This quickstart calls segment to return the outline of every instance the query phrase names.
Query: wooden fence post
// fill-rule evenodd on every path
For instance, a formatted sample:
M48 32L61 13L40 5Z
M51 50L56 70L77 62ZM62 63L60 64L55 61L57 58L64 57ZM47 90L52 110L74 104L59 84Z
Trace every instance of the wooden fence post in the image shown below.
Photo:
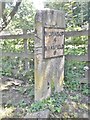
M27 39L24 39L24 51L27 55L28 51L28 43ZM25 70L28 71L29 69L29 61L26 57L25 59ZM23 33L23 34L27 34L27 32L24 28Z
M3 15L3 12L5 8L5 2L0 1L0 17L4 16Z
M51 94L51 83L53 80L55 87L55 91L59 92L62 90L62 86L64 77L64 53L63 55L64 49L64 34L65 22L64 13L63 11L55 10L40 10L42 11L37 11L35 20L36 24L35 33L36 33L35 38L35 50L34 54L35 62L35 101L41 100L46 98L50 96Z

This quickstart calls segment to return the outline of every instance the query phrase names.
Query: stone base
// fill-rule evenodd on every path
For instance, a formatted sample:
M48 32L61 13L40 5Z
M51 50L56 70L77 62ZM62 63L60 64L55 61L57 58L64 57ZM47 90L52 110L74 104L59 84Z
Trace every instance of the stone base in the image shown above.
M42 111L32 113L28 113L24 118L48 118L49 116L49 110L47 109Z

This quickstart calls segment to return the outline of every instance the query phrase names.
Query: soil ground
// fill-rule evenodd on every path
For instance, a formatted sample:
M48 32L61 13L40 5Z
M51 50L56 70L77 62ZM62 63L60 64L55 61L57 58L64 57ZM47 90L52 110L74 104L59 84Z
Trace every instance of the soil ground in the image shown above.
M14 118L23 118L27 113L28 105L30 108L30 106L34 101L34 93L33 91L34 87L28 81L24 82L22 80L14 79L15 78L2 77L0 80L0 90L2 98L2 107L0 109L0 118L5 118L9 117ZM81 93L63 90L68 94L68 96L65 102L62 106L62 112L58 114L56 112L55 114L53 113L50 114L50 118L88 118L88 112L90 109L88 105L89 101L87 96L82 95Z

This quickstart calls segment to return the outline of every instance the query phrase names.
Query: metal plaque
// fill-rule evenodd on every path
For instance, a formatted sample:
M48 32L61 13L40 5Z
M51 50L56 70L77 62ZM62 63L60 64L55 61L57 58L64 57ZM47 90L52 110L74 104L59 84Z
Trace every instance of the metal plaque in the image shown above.
M52 58L56 57L63 56L64 52L64 29L56 28L46 28L45 26L44 30L43 43L43 49L44 49L43 53L43 57L46 58Z

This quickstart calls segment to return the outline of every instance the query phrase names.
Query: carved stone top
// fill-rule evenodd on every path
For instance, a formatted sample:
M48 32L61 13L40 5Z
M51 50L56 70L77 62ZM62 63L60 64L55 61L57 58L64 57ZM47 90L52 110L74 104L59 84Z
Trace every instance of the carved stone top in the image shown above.
M49 35L50 34L53 36L58 36L58 38L57 39L61 38L59 36L62 36L63 32L63 31L57 31L60 29L63 29L64 30L65 26L65 15L63 11L57 10L39 10L38 12L37 10L36 16L36 20L35 18L36 22L35 20L36 24L36 26L35 33L36 31L35 42L35 48L38 48L43 47L43 41L44 35L43 37L44 32L44 28L54 28L52 30L50 29L52 31L49 31ZM57 48L62 48L60 46ZM55 56L56 55L57 57L57 54L53 55ZM57 30L55 29L59 29ZM48 35L48 32L47 33Z
M40 22L43 23L43 26L54 26L58 27L65 28L65 17L64 19L65 14L64 11L58 10L39 10L38 12L37 10L36 18L36 22Z

